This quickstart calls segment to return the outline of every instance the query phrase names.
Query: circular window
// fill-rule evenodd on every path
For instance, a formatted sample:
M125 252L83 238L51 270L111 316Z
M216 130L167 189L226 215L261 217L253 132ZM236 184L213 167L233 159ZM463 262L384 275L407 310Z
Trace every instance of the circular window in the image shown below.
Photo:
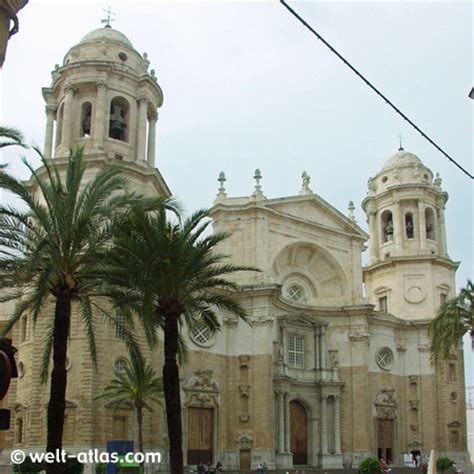
M128 57L126 53L122 52L121 51L118 55L119 59L124 62L127 61Z
M126 359L122 358L119 358L115 361L114 366L114 370L119 373L124 373L127 365L127 363Z
M376 355L376 362L378 366L382 369L387 371L391 370L391 369L393 365L393 355L392 351L388 348L387 349L386 347L379 350Z
M384 176L382 179L383 184L384 183L387 182L388 178L389 177Z
M213 336L212 332L206 324L202 323L197 323L193 325L190 331L190 337L193 342L198 345L203 346L208 346L212 344Z
M288 296L292 301L299 302L303 301L304 299L305 294L304 290L300 285L292 284L288 289Z

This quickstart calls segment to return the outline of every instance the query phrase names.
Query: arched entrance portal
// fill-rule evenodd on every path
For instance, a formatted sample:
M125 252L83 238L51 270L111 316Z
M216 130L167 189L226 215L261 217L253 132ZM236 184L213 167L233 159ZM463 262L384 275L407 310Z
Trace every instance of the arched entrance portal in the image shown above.
M188 440L187 461L188 465L196 465L200 463L213 463L213 437L214 411L212 408L188 407Z
M293 465L308 465L308 427L306 411L303 405L297 401L290 401L290 449L293 454Z

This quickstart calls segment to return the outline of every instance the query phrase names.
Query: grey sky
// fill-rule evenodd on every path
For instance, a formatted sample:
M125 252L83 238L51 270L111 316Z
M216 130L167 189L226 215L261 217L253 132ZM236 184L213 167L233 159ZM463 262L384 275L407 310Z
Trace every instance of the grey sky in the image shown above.
M138 51L147 52L165 96L158 123L156 164L174 193L183 200L188 210L211 205L217 189L217 174L225 170L229 195L245 195L253 192L253 172L258 166L263 174L263 191L269 197L297 194L303 169L311 175L311 189L345 213L349 199L355 201L357 222L367 229L360 203L365 196L367 181L398 148L397 134L403 134L405 149L418 155L433 172L439 172L450 197L447 206L448 247L451 258L461 261L456 284L461 287L472 274L473 215L471 181L405 123L276 1L269 2L112 2L112 9L118 14L113 26L128 36ZM293 7L409 116L472 173L472 114L474 102L467 97L472 84L472 3L290 2ZM19 127L30 140L43 144L45 118L41 87L49 86L54 63L61 63L66 51L92 29L99 28L106 2L32 0L20 14L20 32L10 40L2 81L1 123ZM16 152L4 156L17 169Z

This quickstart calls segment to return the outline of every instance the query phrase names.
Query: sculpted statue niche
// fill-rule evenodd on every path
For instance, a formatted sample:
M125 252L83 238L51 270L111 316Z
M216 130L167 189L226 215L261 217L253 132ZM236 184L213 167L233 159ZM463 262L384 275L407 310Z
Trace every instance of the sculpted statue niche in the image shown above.
M118 140L123 141L127 141L128 122L129 108L128 103L124 99L120 98L115 98L111 103L109 125L109 137Z

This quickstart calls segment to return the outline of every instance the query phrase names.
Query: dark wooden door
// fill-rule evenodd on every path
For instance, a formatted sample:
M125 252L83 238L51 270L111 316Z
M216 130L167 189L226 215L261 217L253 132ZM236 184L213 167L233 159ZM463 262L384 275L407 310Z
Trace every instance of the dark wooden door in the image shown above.
M239 465L241 471L250 471L251 469L251 450L249 449L243 449L241 450L240 451L240 461Z
M377 419L377 450L379 458L383 456L386 461L393 461L393 436L394 420L384 419Z
M196 465L200 463L213 463L213 422L214 414L212 408L189 407L187 412L188 416L187 430L188 432L187 455L187 461L188 465Z
M298 401L290 401L290 449L293 454L293 465L308 465L308 459L307 418L305 408Z

